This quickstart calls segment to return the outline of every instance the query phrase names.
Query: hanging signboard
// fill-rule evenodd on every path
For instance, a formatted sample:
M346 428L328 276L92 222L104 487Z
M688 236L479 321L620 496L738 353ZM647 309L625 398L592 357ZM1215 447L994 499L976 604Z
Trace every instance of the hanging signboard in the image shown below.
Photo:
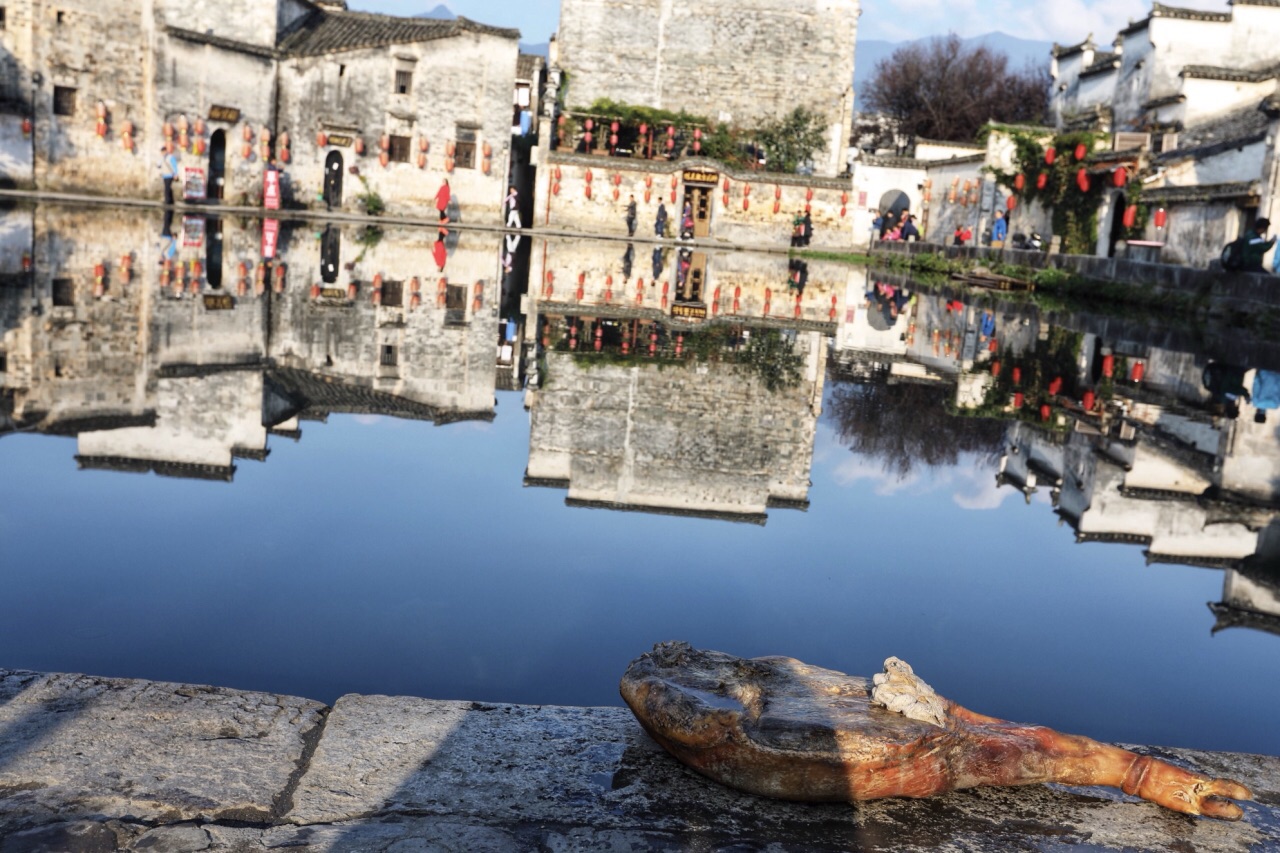
M183 247L197 248L202 246L204 241L206 221L204 217L198 216L184 216L182 221Z
M207 193L206 170L199 168L185 167L183 179L183 196L186 201L200 201L205 200Z
M209 111L209 120L234 124L239 120L241 113L240 109L226 106L212 105Z
M281 197L280 192L280 172L274 169L267 169L263 175L263 205L266 210L280 210Z

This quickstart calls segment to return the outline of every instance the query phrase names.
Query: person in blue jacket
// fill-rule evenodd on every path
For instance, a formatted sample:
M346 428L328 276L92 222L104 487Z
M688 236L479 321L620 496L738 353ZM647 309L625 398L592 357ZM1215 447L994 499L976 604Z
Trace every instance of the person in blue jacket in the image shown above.
M994 215L995 217L992 226L992 245L1002 247L1007 236L1008 225L1003 212L997 210Z

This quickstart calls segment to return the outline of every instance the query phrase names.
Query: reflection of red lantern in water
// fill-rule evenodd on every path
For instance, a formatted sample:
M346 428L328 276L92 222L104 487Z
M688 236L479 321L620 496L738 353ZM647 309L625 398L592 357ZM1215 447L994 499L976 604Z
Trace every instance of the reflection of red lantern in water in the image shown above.
M1114 186L1119 188L1124 187L1127 181L1127 171L1122 165L1114 171L1112 176Z
M1049 383L1047 391L1051 395L1056 395L1060 393L1062 387L1063 381L1060 377L1056 377Z
M1091 391L1085 391L1082 398L1082 402L1083 408L1087 411L1093 411L1096 400L1094 392L1090 390Z
M1102 373L1104 377L1112 377L1114 373L1115 360L1113 355L1104 355L1102 362Z
M1015 366L1012 371L1011 376L1013 384L1018 385L1021 381L1021 372L1020 368Z
M1077 185L1081 192L1088 192L1090 188L1089 178L1087 172L1083 167L1077 171L1076 179Z
M1045 149L1045 163L1052 166L1056 158L1056 149L1051 146Z
M1001 362L997 360L992 362L991 369L991 375L994 377L998 377L1001 372Z
M1079 143L1076 147L1074 153L1076 161L1084 160L1087 154L1087 149L1084 143Z
M1051 411L1049 404L1042 404L1039 411L1040 419L1043 421L1048 421L1050 417Z
M1023 392L1017 392L1014 394L1013 403L1014 407L1020 409L1023 407L1025 399Z

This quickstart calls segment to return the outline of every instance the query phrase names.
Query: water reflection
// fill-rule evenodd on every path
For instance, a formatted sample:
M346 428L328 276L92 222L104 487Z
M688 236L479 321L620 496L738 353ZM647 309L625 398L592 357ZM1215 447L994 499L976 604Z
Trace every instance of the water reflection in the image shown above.
M267 460L273 439L303 440L304 425L342 413L446 423L494 420L498 390L522 391L529 419L523 484L564 490L568 506L763 523L777 510L810 510L815 441L824 422L857 459L897 481L945 468L972 467L1004 494L1022 494L1033 513L1056 513L1081 542L1142 546L1148 563L1204 567L1224 572L1213 630L1241 626L1280 634L1280 446L1272 385L1280 351L1240 330L1187 328L1153 319L1044 308L1026 296L955 289L831 261L620 242L551 241L450 230L382 230L351 224L281 223L268 259L261 221L121 217L43 207L7 212L0 221L0 430L75 437L78 467L209 480L234 480L237 460Z

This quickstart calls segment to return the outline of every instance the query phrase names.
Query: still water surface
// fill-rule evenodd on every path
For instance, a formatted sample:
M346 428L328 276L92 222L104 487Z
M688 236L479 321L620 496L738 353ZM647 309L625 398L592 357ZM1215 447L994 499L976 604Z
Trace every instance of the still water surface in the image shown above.
M190 370L233 332L199 325L249 310L250 296L203 321L190 301L118 302L154 331L135 355L111 350L103 303L75 302L76 322L59 323L49 287L85 259L41 249L49 214L36 216L31 240L48 268L4 292L9 434L0 439L0 524L5 590L0 632L0 666L218 684L333 700L348 691L526 703L619 704L616 682L629 661L657 641L675 639L744 656L780 654L867 676L890 654L905 659L943 694L981 712L1115 741L1266 753L1280 753L1280 640L1264 612L1218 633L1206 602L1228 602L1227 579L1276 586L1261 557L1212 561L1185 545L1199 537L1221 553L1220 529L1174 515L1190 502L1148 483L1124 506L1100 484L1125 473L1090 446L1091 505L1069 508L1071 487L1023 489L1008 451L1098 439L1037 432L1031 418L960 418L947 414L967 376L989 372L983 358L949 375L930 352L918 357L948 381L912 385L885 365L912 362L912 353L876 350L861 301L867 272L841 306L839 328L826 335L804 326L792 334L799 349L812 333L819 372L801 390L724 400L710 427L698 384L729 381L715 371L633 363L593 369L567 349L583 317L545 299L520 320L535 375L522 391L493 390L491 416L460 420L378 413L388 400L414 398L412 376L372 403L312 402L272 416L274 395L303 395L301 373L322 377L343 369L341 308L324 315L285 294L247 328L292 344L260 368L237 367L240 396L200 392L229 373ZM647 383L662 382L662 429L627 434L675 463L663 469L673 506L647 512L574 496L597 472L590 438L611 430L599 399L629 393L629 418L642 422L650 410L635 404ZM753 427L727 411L735 406L761 413L776 447L807 446L807 457L773 461L777 481L807 475L807 493L753 513L693 512L688 498L708 484L701 463L730 477L750 466L706 435L737 441ZM229 482L124 471L148 447L164 446L169 459L208 438L247 395L262 426L277 419L264 459L237 458ZM80 424L79 437L48 427L59 406L83 419L93 413L95 394L132 383L159 414L143 425ZM1160 531L1175 533L1185 560L1149 561L1162 533L1132 541L1076 541L1099 513L1139 529L1157 498ZM501 270L485 279L492 317L472 306L489 359L512 311L498 307ZM571 493L538 474L556 443L576 446ZM1212 511L1249 519L1231 530L1266 531L1270 508L1222 500ZM905 312L925 330L956 296L923 292ZM366 306L371 339L420 322ZM1180 357L1198 377L1205 353L1150 349L1148 370ZM285 245L291 271L316 264L309 234ZM1206 429L1232 426L1184 401L1177 410ZM122 381L89 375L103 363L137 367ZM132 290L164 292L151 265ZM790 421L771 409L769 400L801 400ZM426 377L416 399L445 407ZM564 253L618 254L606 247L563 246ZM112 240L111 228L95 218L90 239ZM886 443L884 430L910 433L913 421L925 432ZM995 311L1013 330L1023 306ZM55 371L38 366L54 351L65 353ZM475 251L495 268L493 239ZM70 339L98 355L75 361ZM852 414L874 405L883 410L874 420ZM1267 454L1266 432L1249 453ZM885 363L866 370L868 352Z

